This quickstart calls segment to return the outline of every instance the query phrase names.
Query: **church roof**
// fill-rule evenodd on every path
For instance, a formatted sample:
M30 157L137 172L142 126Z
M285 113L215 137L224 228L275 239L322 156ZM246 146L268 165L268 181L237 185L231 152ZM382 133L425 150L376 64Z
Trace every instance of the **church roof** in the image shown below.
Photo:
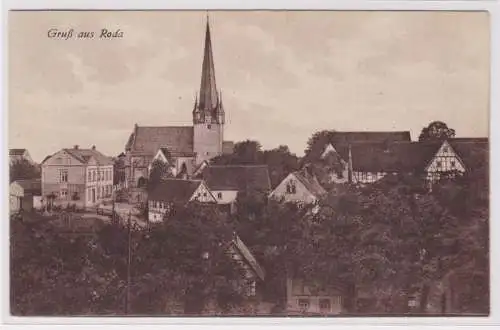
M216 107L219 102L216 84L215 73L215 69L212 49L210 29L209 23L207 18L204 50L204 54L202 66L202 72L200 90L199 104L199 108L204 109L212 109Z
M206 183L210 190L236 190L240 192L268 192L271 188L270 180L267 165L208 165L202 172L201 176Z
M161 148L167 148L171 154L178 153L184 154L182 153L193 154L193 126L175 126L147 127L137 126L129 139L126 147L133 152L138 152L153 155Z
M201 180L194 180L172 179L164 179L148 192L148 200L158 201L171 202L187 203L193 195L196 190L202 182Z

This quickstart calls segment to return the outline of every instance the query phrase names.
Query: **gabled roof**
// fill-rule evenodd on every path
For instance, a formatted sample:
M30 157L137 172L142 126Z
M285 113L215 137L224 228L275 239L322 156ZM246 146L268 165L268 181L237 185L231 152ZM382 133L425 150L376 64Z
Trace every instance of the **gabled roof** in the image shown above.
M174 158L181 157L194 157L195 155L196 154L192 151L188 152L178 151L171 151L167 148L165 147L161 147L160 149L164 155L169 161Z
M82 163L87 164L92 157L99 165L113 165L113 161L112 158L106 156L94 149L83 149L77 148L79 149L71 148L73 149L65 148L63 150L74 157L82 162Z
M267 165L209 165L203 169L201 176L210 190L236 190L240 192L268 192L271 188L270 180Z
M127 143L126 149L131 151L153 155L162 147L167 148L172 153L193 153L193 126L174 126L152 127L144 127L136 126Z
M194 180L172 179L164 179L148 192L148 199L153 201L174 202L185 203L189 202L194 193L203 181L199 180Z
M489 161L489 138L455 138L447 140L449 143L464 163L468 169L477 169L481 168L488 167Z
M26 151L26 149L9 149L9 156L20 156L24 155L24 154Z
M369 143L357 143L351 145L352 165L353 171L364 172L395 172L406 171L410 172L417 171L422 171L438 150L442 143L403 142L397 142L391 144Z
M16 180L11 183L12 184L16 183L17 184L23 188L24 192L25 193L29 193L37 195L41 194L41 179L23 179L21 180Z
M409 131L336 131L332 133L329 143L330 141L336 149L338 144L345 144L361 142L372 142L387 143L403 141L410 142L411 140L411 136Z
M248 248L244 243L239 237L239 236L235 234L233 240L233 242L237 250L244 259L246 263L250 266L257 276L263 281L265 277L265 273L253 255Z
M314 174L309 173L308 171L304 169L305 170L297 171L292 173L297 179L299 181L303 184L310 193L317 197L318 197L326 193L326 191L321 185Z

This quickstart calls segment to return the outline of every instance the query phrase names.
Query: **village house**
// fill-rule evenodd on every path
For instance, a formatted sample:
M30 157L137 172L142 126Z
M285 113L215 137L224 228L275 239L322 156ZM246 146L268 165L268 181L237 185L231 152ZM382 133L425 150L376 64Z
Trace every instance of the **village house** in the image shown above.
M488 140L480 138L454 138L443 141L429 142L398 142L386 145L366 143L353 144L350 149L348 167L352 174L351 182L364 184L376 182L388 174L397 174L402 173L420 175L430 184L434 183L445 175L461 175L473 171L478 167L487 162L488 154Z
M305 204L316 204L322 196L328 193L321 185L309 166L302 169L302 170L290 173L269 195L269 198L286 202L291 202Z
M10 185L10 192L9 196L10 206L10 212L13 213L21 211L30 211L34 209L40 209L42 201L41 190L41 179L29 179L27 180L19 180L13 181Z
M190 202L195 201L205 203L217 203L214 197L202 180L188 180L172 178L173 179L166 179L159 182L152 188L148 192L148 220L153 223L162 221L172 210L174 206L178 204L185 205Z
M29 153L27 149L9 149L9 160L11 165L16 162L20 161L25 160L32 164L34 164L34 162Z
M221 92L216 89L215 71L211 40L210 27L207 20L205 43L199 94L196 98L192 111L192 126L143 126L136 124L125 146L126 155L125 170L127 187L132 188L144 187L147 181L153 160L159 160L168 163L173 172L176 176L191 177L195 169L204 162L225 153L232 153L233 143L229 141L224 141L225 110L223 106ZM135 190L130 193L140 194ZM136 199L134 194L131 199Z
M300 278L288 277L286 282L287 302L286 310L288 314L323 315L337 315L343 313L343 295L341 290L335 286L322 284L304 280Z
M46 158L42 164L42 193L44 198L48 204L74 204L80 207L88 207L95 206L105 201L111 200L113 191L113 162L111 158L104 155L97 150L94 145L91 149L82 149L76 145L72 148L65 148Z
M226 206L233 210L239 194L243 194L252 195L256 197L265 197L271 191L271 186L268 169L267 165L208 165L201 172L198 178L203 179L211 193L216 200L217 204Z

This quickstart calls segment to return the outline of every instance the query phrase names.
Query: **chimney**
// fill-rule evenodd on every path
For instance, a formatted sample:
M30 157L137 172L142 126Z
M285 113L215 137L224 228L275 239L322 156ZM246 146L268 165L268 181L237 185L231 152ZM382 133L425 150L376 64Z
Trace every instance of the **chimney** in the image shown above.
M94 144L91 148L92 150L96 150L96 146Z
M73 149L75 149L75 150L79 149L79 145L74 145Z

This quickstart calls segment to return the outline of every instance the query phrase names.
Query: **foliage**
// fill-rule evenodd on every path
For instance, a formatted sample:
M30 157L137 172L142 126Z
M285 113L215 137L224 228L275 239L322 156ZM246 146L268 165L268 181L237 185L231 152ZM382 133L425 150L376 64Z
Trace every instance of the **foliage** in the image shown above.
M296 171L299 167L299 158L294 154L292 154L287 146L283 145L271 150L263 150L259 142L250 140L236 143L233 154L219 156L212 160L213 163L219 165L227 165L231 164L236 165L246 165L259 164L268 166L269 173L272 187L276 186L291 172Z
M428 141L441 141L446 139L455 137L455 130L448 127L446 123L439 121L433 121L428 126L423 128L419 136L419 142Z
M148 185L149 188L154 188L161 180L172 176L171 173L170 168L167 163L163 162L159 160L154 160L151 165L151 169L149 174Z
M10 183L16 180L31 179L40 179L41 176L40 167L32 163L25 159L21 159L13 162L10 166L10 173L9 171L10 179Z
M120 183L125 182L126 179L125 174L125 162L123 158L119 156L115 160L113 166L113 183L114 185L118 185Z

